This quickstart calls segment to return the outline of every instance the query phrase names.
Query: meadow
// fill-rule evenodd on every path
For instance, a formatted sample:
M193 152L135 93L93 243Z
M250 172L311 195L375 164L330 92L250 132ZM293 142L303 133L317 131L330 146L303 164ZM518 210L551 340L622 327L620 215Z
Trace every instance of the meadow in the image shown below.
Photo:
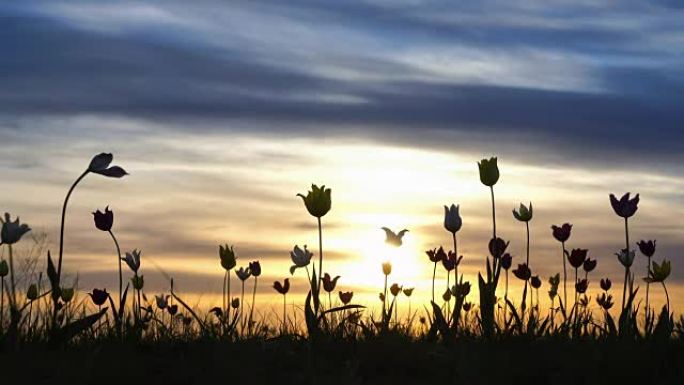
M354 302L354 293L336 290L339 277L326 269L325 215L333 208L332 189L314 184L307 192L296 194L305 212L316 225L318 244L313 247L295 245L290 252L292 265L278 282L260 282L262 268L259 261L244 262L231 244L217 245L216 268L224 273L220 305L209 309L189 304L175 289L170 276L168 292L152 293L145 291L145 256L139 249L122 250L113 229L114 213L107 207L93 211L93 231L101 231L111 238L112 257L118 260L118 286L81 289L63 279L63 266L70 262L64 251L64 235L70 197L85 177L125 178L127 171L111 164L114 156L104 153L95 156L68 190L62 206L61 227L58 250L35 250L45 271L28 273L19 267L15 251L17 244L29 242L30 225L7 212L1 220L0 247L5 248L0 266L0 377L49 383L60 379L91 383L136 379L156 383L185 383L218 378L237 383L305 382L314 383L480 383L505 382L602 383L629 376L628 382L680 383L684 352L684 317L671 309L667 283L672 268L669 260L656 257L656 241L630 239L630 221L639 211L640 194L607 194L606 201L624 224L624 248L615 251L615 257L624 269L624 279L617 283L603 277L587 249L565 247L572 234L572 223L551 225L548 235L558 241L562 270L548 278L537 275L530 260L529 222L535 217L532 203L522 204L510 214L526 229L526 255L514 259L508 250L511 243L497 234L495 186L500 189L498 158L483 159L477 163L481 183L488 189L492 212L491 240L481 248L489 253L475 282L467 282L458 269L464 257L458 251L459 232L463 225L458 204L445 205L443 228L451 235L452 245L427 250L422 258L432 267L433 277L429 303L417 303L401 316L397 309L397 301L411 298L414 289L393 283L390 261L377 265L377 274L385 279L378 296L379 310L374 311ZM258 284L271 286L283 305L275 318L255 311ZM306 276L308 287L305 301L295 309L286 305L293 274ZM400 249L407 230L383 228L388 246ZM655 309L649 300L656 290L665 294L666 304ZM523 285L521 297L509 295L509 285L514 281ZM434 287L438 271L447 276L447 289ZM590 284L601 290L593 299L586 294ZM550 308L541 307L540 296L549 296Z

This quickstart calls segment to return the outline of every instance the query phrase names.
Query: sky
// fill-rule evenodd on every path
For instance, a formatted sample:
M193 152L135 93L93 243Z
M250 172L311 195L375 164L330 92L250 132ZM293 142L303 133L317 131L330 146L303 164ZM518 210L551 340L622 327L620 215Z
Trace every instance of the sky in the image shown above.
M115 212L115 230L124 250L142 249L146 286L151 293L168 287L166 276L174 277L176 288L206 305L215 302L223 277L217 254L218 244L235 244L240 266L258 258L264 267L258 284L261 303L280 303L270 284L289 276L289 249L306 243L317 254L316 224L297 197L315 183L332 187L333 209L324 219L324 270L340 276L339 289L356 291L358 301L375 306L382 286L381 261L392 260L396 267L389 281L416 287L416 303L429 297L432 266L423 251L452 242L442 225L444 204L459 203L464 224L458 235L465 276L475 287L477 271L483 269L491 223L488 190L478 182L477 160L498 155L502 178L496 188L499 234L510 241L515 264L522 261L525 248L524 225L514 220L510 211L521 202L533 202L531 266L543 279L542 300L546 299L546 279L561 268L560 246L550 235L550 224L574 223L570 247L588 248L599 268L590 275L590 288L597 288L599 278L610 277L620 286L622 269L614 254L624 243L622 223L609 206L608 193L640 192L640 209L630 223L633 239L658 239L656 259L672 259L671 298L681 309L684 197L683 160L684 123L684 8L676 1L485 1L463 4L434 1L196 1L107 1L9 1L0 4L0 209L22 217L37 233L46 232L50 250L58 246L59 217L64 194L95 153L108 152L131 174L120 181L89 175L74 195L68 211L64 269L84 289L116 286L116 258L111 240L93 227L91 211L109 205ZM386 248L381 227L410 230L400 250ZM301 296L306 283L300 270L293 277L294 292ZM637 279L645 275L646 259L639 254ZM653 288L656 300L662 302L661 288ZM468 300L478 301L476 288Z

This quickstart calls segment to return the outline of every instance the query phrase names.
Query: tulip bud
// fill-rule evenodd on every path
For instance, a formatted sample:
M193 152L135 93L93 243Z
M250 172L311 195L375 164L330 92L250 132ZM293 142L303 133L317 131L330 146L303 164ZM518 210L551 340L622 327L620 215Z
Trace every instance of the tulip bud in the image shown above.
M257 277L261 275L261 266L259 262L260 261L254 261L249 263L249 270L251 275L255 277Z
M449 289L445 289L447 290L443 293L442 297L445 302L449 302L451 300L452 294L451 296L451 291Z
M382 263L382 268L383 274L387 276L390 275L390 274L392 270L392 266L390 262L384 262L386 263Z
M444 206L444 212L445 210L444 219L444 226L447 231L453 234L459 231L462 225L462 220L459 214L459 206L452 204L450 207Z
M653 256L655 252L656 245L656 241L655 240L651 240L647 241L642 240L636 244L638 245L638 246L642 254L649 258Z
M0 262L0 277L4 277L8 275L9 273L9 269L7 261L3 260L1 261Z
M142 290L144 286L144 279L142 275L138 276L133 276L131 279L132 284L134 289L138 290Z
M533 210L531 202L530 201L529 208L525 206L521 203L517 212L514 208L513 212L513 216L519 221L524 222L528 222L532 219L533 215Z
M402 288L401 286L400 286L396 283L395 283L391 285L390 290L391 294L395 297L401 292Z
M75 293L73 288L62 288L60 294L61 298L65 303L69 303L73 298Z
M168 299L169 295L165 295L161 294L163 295L155 295L155 301L158 308L162 310L166 308L168 305Z
M608 291L611 288L612 284L610 279L606 278L607 279L601 279L600 282L600 286L604 291Z
M236 258L235 253L232 246L226 245L225 246L221 245L219 247L219 253L221 265L226 271L229 271L236 266Z
M178 310L178 305L174 304L175 305L168 305L166 309L168 313L172 316L175 316Z
M495 185L499 178L499 173L496 156L489 159L483 159L478 163L480 179L483 184L490 187Z
M634 215L638 208L639 199L639 194L636 194L634 198L630 199L630 193L628 192L622 196L619 201L613 194L609 194L611 205L615 213L619 216L624 218L628 218Z
M312 188L305 197L302 193L296 195L302 198L308 212L315 217L320 218L327 214L331 207L331 189L326 189L324 185L319 188L316 184L312 184Z
M105 303L108 298L109 294L107 293L106 289L101 290L94 288L92 292L87 294L91 295L90 296L93 302L96 306L101 306Z
M344 292L340 291L339 294L340 301L345 305L349 304L351 301L353 297L353 292Z
M97 229L107 232L110 231L113 225L113 213L107 206L104 212L102 212L98 209L97 211L93 213L95 225Z
M27 291L27 295L26 296L28 300L33 301L37 299L38 297L38 289L36 285L35 284L31 284L28 289Z
M553 237L558 241L561 242L566 242L569 238L571 234L572 225L568 223L566 223L559 227L555 225L551 225Z
M240 306L240 301L238 297L236 297L232 299L231 303L231 307L234 309L238 309Z
M506 270L510 269L510 268L512 265L512 257L509 253L505 253L501 258L501 267Z
M534 289L538 289L540 288L542 283L540 278L538 277L540 276L532 276L530 279L530 284Z

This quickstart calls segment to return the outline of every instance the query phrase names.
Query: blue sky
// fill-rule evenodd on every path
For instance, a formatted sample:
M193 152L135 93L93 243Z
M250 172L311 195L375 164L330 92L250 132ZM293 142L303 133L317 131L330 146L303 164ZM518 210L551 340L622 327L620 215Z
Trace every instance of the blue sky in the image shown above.
M583 185L565 187L570 195L581 197L574 189L593 188L604 194L638 189L659 202L653 213L684 213L684 196L679 189L684 151L684 108L684 8L676 1L485 1L465 3L418 1L279 1L147 1L143 2L7 1L0 5L0 144L0 178L13 185L0 194L12 211L22 210L52 232L56 208L42 199L49 191L58 194L84 159L101 150L113 151L145 174L138 187L125 187L125 191L138 193L143 204L121 199L120 205L138 220L133 208L145 207L163 216L169 231L155 230L154 237L173 237L172 245L155 244L161 253L182 249L198 254L213 249L197 247L198 242L213 242L216 238L184 237L168 210L149 190L160 183L167 188L195 188L196 205L215 203L221 193L243 207L259 206L248 198L275 199L268 180L249 173L278 177L278 165L300 166L312 160L307 147L328 144L353 146L338 152L366 151L374 146L454 154L474 161L491 153L519 166L571 171ZM647 222L672 241L666 249L674 252L681 245L674 219ZM210 174L223 163L231 191L212 192ZM108 184L99 181L93 191L108 202L118 200ZM170 195L178 214L202 214L178 206L184 197ZM311 183L304 179L298 188L281 181L289 197ZM255 241L248 247L256 253L279 253ZM307 166L317 181L328 177L325 171ZM522 186L544 189L542 181L517 181ZM33 183L43 187L33 198L25 194ZM288 223L264 217L257 223ZM558 171L553 181L567 183ZM510 199L528 199L520 193ZM131 230L131 243L139 240Z

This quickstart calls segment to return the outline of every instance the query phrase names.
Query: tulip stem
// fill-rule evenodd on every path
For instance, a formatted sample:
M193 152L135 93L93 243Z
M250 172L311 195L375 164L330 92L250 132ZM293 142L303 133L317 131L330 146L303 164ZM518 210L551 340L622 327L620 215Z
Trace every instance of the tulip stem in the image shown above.
M282 334L285 335L286 333L287 328L286 323L286 306L287 308L286 301L286 294L287 293L283 294L283 329Z
M110 228L110 230L108 231L112 238L115 244L117 252L118 258L119 283L119 304L120 308L123 305L122 302L123 283L122 268L121 250L117 239L114 235Z
M17 307L16 302L16 295L15 278L15 274L13 260L13 252L12 245L8 243L9 255L10 280L11 296L10 307L16 310Z
M529 269L530 267L529 261L530 251L530 240L529 221L525 221L526 227L526 263L528 267ZM526 280L525 283L523 298L523 306L524 308L525 297L527 293L527 289L529 280ZM530 312L532 309L532 295L530 292ZM524 318L524 313L523 316Z
M663 288L666 295L667 305L668 312L668 316L669 318L670 310L670 301L669 296L664 280L660 282L662 283Z
M385 321L387 325L388 323L389 325L389 320L387 320L387 312L386 308L387 296L387 289L388 275L385 275L384 286L383 305L383 321Z
M250 308L250 313L248 323L248 329L251 335L253 316L253 312L255 305L256 292L257 288L258 278L256 275L255 277L253 289L253 297L252 302Z
M562 246L562 250L563 272L563 293L564 295L563 304L566 309L568 304L567 299L567 268L565 242L564 240L563 242L561 242Z
M226 285L228 273L227 269L224 273L224 276L222 290L222 310L225 311L226 311L227 307L226 306Z
M433 273L432 286L432 302L436 301L435 300L435 283L436 275L437 263L435 260L434 265Z
M494 191L493 186L490 186L491 199L492 203L492 210L493 230L493 239L497 239L496 224L496 219L495 204Z
M230 301L232 301L231 294L231 282L230 271L227 271L227 299L228 303L226 305L226 310L227 322L230 326Z
M646 318L648 318L649 310L650 312L649 301L649 295L650 283L648 280L646 283L646 295L645 304ZM651 257L647 257L647 277L651 276L650 272L651 262Z
M240 319L239 321L241 328L241 332L244 336L244 319L243 315L244 311L244 299L245 285L245 281L241 279L242 283L241 287L242 285L240 304L240 311L239 315Z
M625 258L629 260L629 239L628 222L628 218L626 217L624 218L625 230L625 239L626 243L625 252ZM627 284L629 273L629 267L626 267L625 278L623 286L622 310L624 310L625 306L627 286ZM630 296L632 290L631 283L630 285Z
M317 217L318 226L319 244L319 274L318 279L317 292L316 294L319 299L319 304L320 302L320 289L322 281L323 274L322 273L323 251L322 242L322 228L321 217Z
M0 277L0 333L2 333L4 325L4 277Z

